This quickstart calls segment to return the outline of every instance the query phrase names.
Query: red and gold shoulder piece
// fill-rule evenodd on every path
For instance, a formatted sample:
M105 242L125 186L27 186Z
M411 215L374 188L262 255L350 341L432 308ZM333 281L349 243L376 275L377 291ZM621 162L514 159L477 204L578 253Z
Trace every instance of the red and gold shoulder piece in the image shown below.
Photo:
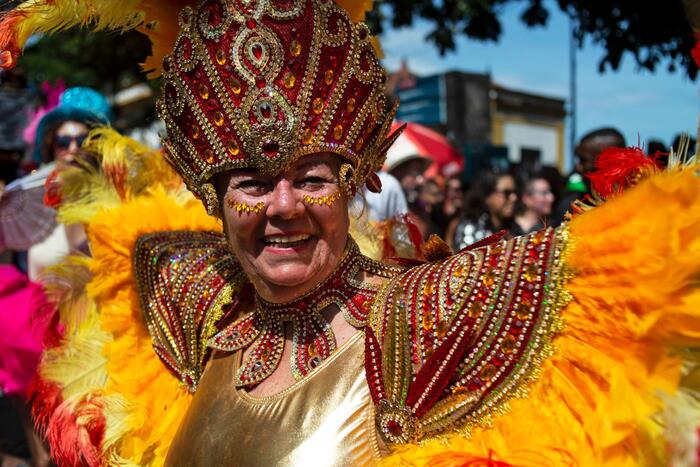
M187 387L190 392L195 391L208 354L206 342L217 330L217 323L223 321L235 312L238 297L235 290L238 284L242 284L245 280L240 268L221 234L210 232L176 231L150 234L140 237L135 246L134 263L140 301L155 352L165 364Z
M551 353L550 340L560 325L558 311L568 298L563 286L566 275L561 257L567 235L565 228L549 229L508 241L500 241L462 252L443 260L414 267L392 279L376 301L366 333L365 365L372 398L378 409L376 422L386 442L391 445L413 442L438 435L446 430L469 430L471 426L487 421L510 397L526 394L527 384L537 372L544 358Z

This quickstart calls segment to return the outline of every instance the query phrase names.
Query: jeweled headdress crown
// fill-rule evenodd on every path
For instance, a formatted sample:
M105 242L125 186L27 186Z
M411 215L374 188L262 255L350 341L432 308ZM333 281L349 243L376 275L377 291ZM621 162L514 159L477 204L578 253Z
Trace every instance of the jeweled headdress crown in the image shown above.
M387 139L394 110L388 108L384 93L385 73L379 62L366 24L353 22L346 11L329 0L203 0L194 7L185 7L180 14L180 32L171 55L165 58L163 69L164 85L158 111L166 124L168 136L164 143L170 160L192 191L201 198L210 213L218 212L218 203L212 180L213 175L235 168L252 167L265 173L275 174L302 156L322 152L337 153L353 165L355 182L361 186L369 175L381 167L391 137Z

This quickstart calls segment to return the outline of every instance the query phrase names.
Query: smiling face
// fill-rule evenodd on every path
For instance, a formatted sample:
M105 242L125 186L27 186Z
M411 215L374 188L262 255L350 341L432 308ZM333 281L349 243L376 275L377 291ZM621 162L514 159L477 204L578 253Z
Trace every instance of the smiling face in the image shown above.
M322 154L303 157L289 169L275 177L261 175L252 169L239 169L221 175L218 181L223 197L223 223L230 247L259 294L270 302L286 302L302 295L324 280L334 269L341 259L348 238L349 218L346 198L338 195L339 157L331 154Z

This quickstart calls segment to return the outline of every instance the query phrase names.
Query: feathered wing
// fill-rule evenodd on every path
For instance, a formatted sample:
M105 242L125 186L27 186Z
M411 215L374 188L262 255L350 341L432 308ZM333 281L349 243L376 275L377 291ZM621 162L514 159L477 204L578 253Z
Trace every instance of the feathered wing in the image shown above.
M502 322L480 318L484 312L476 306L476 321L461 328L471 336L467 350L445 337L441 337L455 353L434 346L429 330L440 321L419 313L405 315L412 324L375 324L376 344L385 355L383 367L374 370L383 380L386 399L403 401L403 407L419 408L415 394L426 395L423 404L431 402L423 375L436 376L442 363L448 364L452 355L463 352L452 379L438 387L437 401L430 409L442 416L442 432L435 436L429 423L421 423L429 440L422 444L403 443L383 462L387 465L461 465L481 458L521 465L664 465L675 461L682 465L697 454L698 399L697 350L700 338L700 235L700 180L696 163L654 175L622 194L574 218L567 227L547 235L562 236L560 260L544 270L544 285L559 273L559 287L572 297L567 305L567 295L547 296L554 288L542 289L541 306L553 305L554 325L517 338L521 344L536 345L536 339L552 341L549 353L545 347L536 361L517 360L510 377L503 356L507 335L497 335L505 326ZM437 310L453 309L456 318L471 312L459 303L460 295L430 290L430 280L413 282L413 298L443 300ZM519 296L517 277L502 283L477 268L458 269L457 273L475 272L463 288L466 297L486 283L485 298L495 294L498 287L514 287ZM506 389L514 396L502 405L489 403L478 390L488 381L495 382L493 396ZM515 249L518 242L532 242L532 236L472 252L473 261L489 257L495 248ZM498 386L529 368L535 371L511 388ZM426 274L434 274L450 262L459 263L455 258L423 267ZM481 334L489 334L501 344L477 347ZM525 277L527 261L512 266L516 276ZM519 316L527 323L509 322L527 328L534 309ZM454 381L465 377L472 382L463 389L454 387ZM488 363L475 373L473 363L481 359ZM500 316L508 316L512 305L503 304ZM405 341L419 343L400 348L402 333ZM411 375L399 382L399 368ZM388 414L400 412L387 402ZM387 365L398 357L402 365ZM495 352L486 354L479 350L487 347ZM395 423L387 428L398 431ZM472 417L481 412L487 417Z

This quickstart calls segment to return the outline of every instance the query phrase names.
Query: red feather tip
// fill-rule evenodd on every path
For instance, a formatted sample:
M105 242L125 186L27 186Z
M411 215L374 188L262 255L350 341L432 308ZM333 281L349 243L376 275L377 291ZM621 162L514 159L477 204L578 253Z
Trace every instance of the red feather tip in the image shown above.
M647 173L656 171L660 169L656 156L647 156L640 148L628 148L610 147L601 152L596 161L596 170L588 175L593 190L606 199L621 192L634 185Z
M14 68L21 53L20 48L17 43L16 32L17 24L27 16L23 11L11 10L0 16L0 68L7 70Z
M694 60L695 64L700 68L700 34L695 34L696 42L695 47L691 50L691 55Z

